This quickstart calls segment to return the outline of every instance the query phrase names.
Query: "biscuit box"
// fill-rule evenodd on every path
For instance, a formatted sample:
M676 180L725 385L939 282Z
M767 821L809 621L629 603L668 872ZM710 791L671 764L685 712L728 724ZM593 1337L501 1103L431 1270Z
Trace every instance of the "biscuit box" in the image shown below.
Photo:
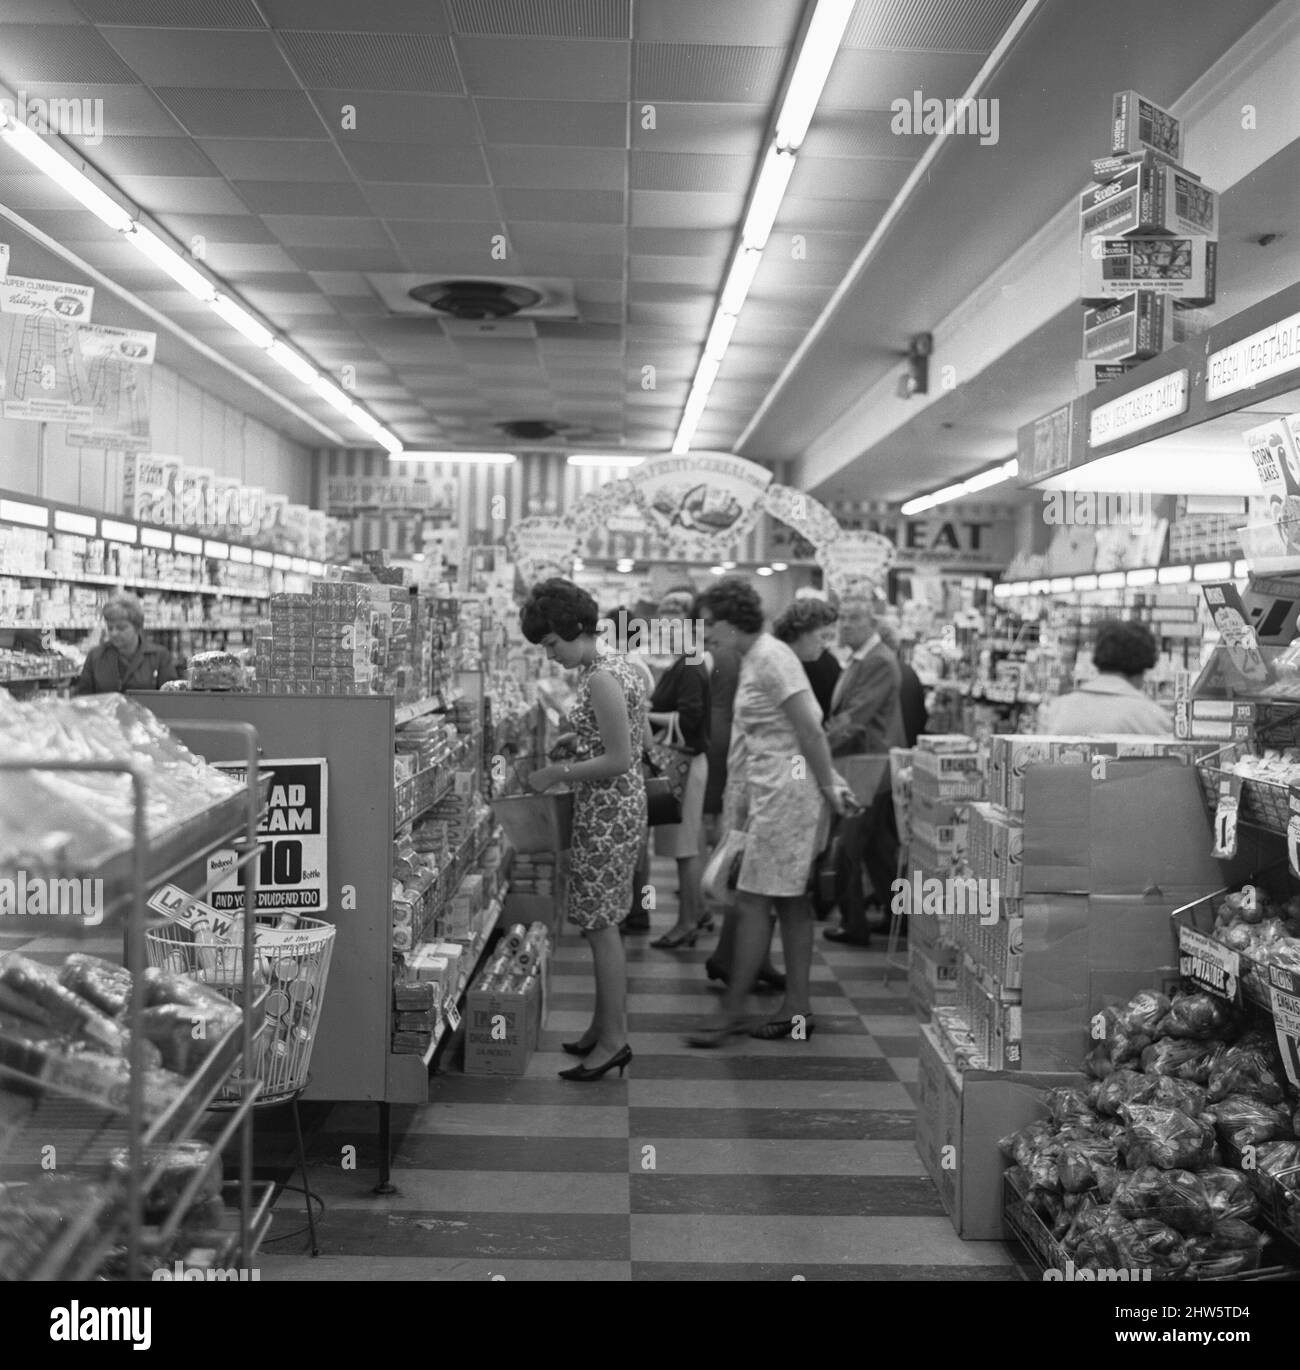
M1135 90L1116 92L1112 101L1112 129L1111 150L1113 154L1133 153L1146 149L1159 153L1177 163L1182 159L1182 132L1180 120Z
M1122 236L1094 235L1085 240L1081 258L1081 297L1090 306L1140 290L1161 293L1195 307L1212 304L1216 298L1217 241L1203 236Z
M1136 163L1105 184L1091 186L1080 196L1080 234L1130 235L1136 233L1218 235L1218 194L1176 167L1165 164Z
M1092 181L1102 183L1115 179L1131 166L1175 165L1181 174L1193 180L1201 180L1199 176L1183 167L1177 165L1175 160L1153 149L1145 147L1135 152L1113 154L1107 157L1091 160L1089 173Z
M1084 315L1083 358L1088 361L1107 362L1141 361L1158 355L1171 345L1173 329L1172 301L1154 291L1142 289L1112 303L1087 309Z

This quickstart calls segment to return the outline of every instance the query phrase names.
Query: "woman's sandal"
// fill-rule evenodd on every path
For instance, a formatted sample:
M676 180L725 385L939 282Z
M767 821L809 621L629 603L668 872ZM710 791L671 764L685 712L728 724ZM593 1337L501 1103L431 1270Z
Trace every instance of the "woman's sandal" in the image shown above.
M676 935L671 932L662 935L649 943L651 948L666 949L693 948L698 936L698 928L679 931Z
M750 1029L746 1023L738 1021L721 1026L703 1028L686 1035L683 1039L688 1046L703 1049L719 1048L735 1037L746 1035Z
M797 1022L803 1025L803 1036L801 1040L811 1036L815 1030L814 1016L810 1013L805 1015L796 1015L786 1020L771 1020L760 1025L751 1031L750 1036L762 1040L777 1040L793 1036Z

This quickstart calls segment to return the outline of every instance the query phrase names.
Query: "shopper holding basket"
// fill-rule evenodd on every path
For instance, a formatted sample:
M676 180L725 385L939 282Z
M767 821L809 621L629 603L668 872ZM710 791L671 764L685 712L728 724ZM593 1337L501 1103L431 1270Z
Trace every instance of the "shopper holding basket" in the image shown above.
M535 586L521 611L521 630L529 642L545 647L548 658L581 673L569 720L573 735L566 757L531 774L528 784L539 793L559 784L571 785L574 793L568 919L582 929L592 951L596 988L594 1022L576 1042L562 1044L568 1053L594 1061L560 1073L563 1078L589 1082L616 1068L621 1076L632 1057L626 1026L626 964L619 926L631 908L633 874L647 821L646 798L641 756L645 719L645 696L642 676L618 655L599 651L597 602L572 582L555 577Z

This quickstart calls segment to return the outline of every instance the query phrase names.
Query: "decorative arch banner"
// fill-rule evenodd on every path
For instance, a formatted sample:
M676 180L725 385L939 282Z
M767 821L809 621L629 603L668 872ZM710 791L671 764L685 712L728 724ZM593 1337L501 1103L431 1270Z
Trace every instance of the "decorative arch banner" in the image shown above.
M505 540L509 559L517 565L525 584L530 586L540 580L553 576L570 576L573 571L573 560L578 554L579 536L572 523L563 519L547 516L529 516L507 530Z
M836 541L842 534L841 524L826 506L803 491L785 485L771 484L765 492L763 503L766 510L771 516L791 528L818 550Z
M702 558L719 555L752 531L763 508L763 497L772 480L772 472L755 463L724 453L694 452L688 455L653 458L630 470L626 479L647 517L651 534L664 541L672 554Z
M882 587L897 551L887 537L877 533L842 531L839 538L817 549L817 559L823 569L828 587L841 597L851 589L865 586Z

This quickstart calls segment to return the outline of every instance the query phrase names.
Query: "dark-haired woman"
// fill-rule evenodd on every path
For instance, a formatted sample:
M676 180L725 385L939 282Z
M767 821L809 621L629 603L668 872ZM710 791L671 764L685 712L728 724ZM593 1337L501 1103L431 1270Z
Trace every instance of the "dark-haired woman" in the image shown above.
M753 1030L756 1037L805 1039L812 1029L810 978L814 920L806 889L813 862L824 844L832 811L843 814L853 795L835 773L818 706L800 662L788 646L763 631L763 607L757 592L743 580L728 576L701 594L700 607L706 648L733 646L743 659L734 710L733 754L744 753L739 768L729 767L728 796L724 811L747 836L736 889L738 920L721 1021L687 1038L692 1046L711 1047L749 1030L743 1019L746 995L755 981L767 949L772 914L779 918L786 964L785 999L777 1017Z
M1094 645L1093 662L1099 674L1076 689L1045 704L1038 715L1037 730L1040 734L1103 736L1114 734L1168 735L1173 731L1169 715L1142 689L1145 672L1157 663L1156 641L1144 625L1136 621L1107 620L1100 625Z
M521 612L521 628L528 641L545 647L548 658L581 673L569 720L573 735L572 757L541 768L529 778L530 787L538 793L563 782L573 787L574 803L567 919L582 929L592 951L596 988L593 1023L576 1042L562 1044L568 1053L593 1061L559 1073L566 1079L595 1080L616 1067L621 1075L632 1057L626 1029L626 964L619 927L631 908L633 874L646 825L646 797L640 759L645 723L645 694L641 675L618 655L600 652L597 634L598 609L594 600L572 582L556 578L535 586Z

